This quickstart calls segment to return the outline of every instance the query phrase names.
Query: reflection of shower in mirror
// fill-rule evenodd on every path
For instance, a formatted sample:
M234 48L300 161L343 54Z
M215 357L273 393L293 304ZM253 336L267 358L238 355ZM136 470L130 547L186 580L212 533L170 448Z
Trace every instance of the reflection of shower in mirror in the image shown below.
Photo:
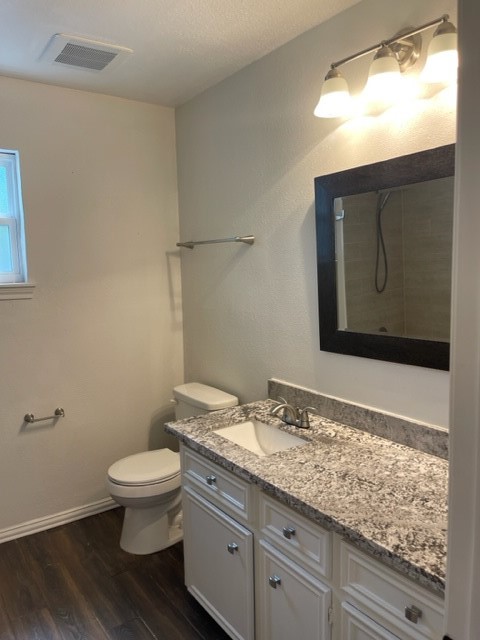
M453 195L453 176L435 180L335 198L334 202L337 287L338 329L366 333L385 334L443 341L448 341L450 329L449 323Z
M388 279L388 260L383 233L382 224L382 213L388 201L391 191L384 193L378 192L376 212L376 254L375 277L375 288L378 293L382 293L386 287ZM380 262L380 255L382 256L383 270L383 282L380 284L379 270Z
M336 198L334 201L335 239L336 270L337 274L337 294L338 316L338 328L343 330L347 329L346 300L344 250L343 226L343 222L345 215L343 208L343 198Z

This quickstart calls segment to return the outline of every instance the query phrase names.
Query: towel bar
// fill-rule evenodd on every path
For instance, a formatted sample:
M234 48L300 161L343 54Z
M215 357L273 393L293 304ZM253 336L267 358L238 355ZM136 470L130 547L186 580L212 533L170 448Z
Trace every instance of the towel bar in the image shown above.
M218 243L239 242L252 245L254 243L255 237L251 235L246 236L237 236L228 238L216 239L200 241L192 241L180 242L176 243L176 246L192 249L197 245L211 244Z

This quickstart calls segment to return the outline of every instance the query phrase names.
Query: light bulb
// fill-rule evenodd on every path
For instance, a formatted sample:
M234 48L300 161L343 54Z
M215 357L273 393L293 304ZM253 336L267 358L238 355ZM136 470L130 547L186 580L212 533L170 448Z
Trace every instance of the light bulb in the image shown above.
M401 89L401 74L399 64L394 54L390 48L383 44L376 54L370 67L368 80L364 91L366 100L370 106L379 107L385 107L393 103L398 96Z
M439 25L428 47L427 60L425 66L421 73L421 80L428 83L449 83L456 80L458 63L457 38L457 32L452 23L445 21Z
M351 108L351 99L347 83L338 70L334 68L328 72L323 85L319 101L314 111L315 117L330 118L341 117L347 115Z

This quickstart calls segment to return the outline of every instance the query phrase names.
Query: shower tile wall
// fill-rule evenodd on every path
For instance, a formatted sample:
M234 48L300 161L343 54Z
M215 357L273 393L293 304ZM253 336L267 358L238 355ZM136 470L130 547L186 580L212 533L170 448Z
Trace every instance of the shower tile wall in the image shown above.
M347 306L348 330L373 333L386 331L391 334L448 341L450 329L450 292L452 245L453 178L446 178L392 192L382 214L382 225L388 260L388 283L384 292L378 293L375 287L376 237L376 221L377 193L350 196L343 199L345 217L343 222L345 282ZM380 284L383 280L383 265L380 259Z
M453 177L429 182L424 185L417 185L404 192L404 226L405 256L405 293L406 331L409 336L427 337L431 339L448 341L450 333L451 267L452 258L453 208Z
M402 221L401 210L401 192L392 192L382 215L383 234L388 254L388 284L384 292L379 294L375 287L376 235L376 220L377 194L373 193L350 196L343 199L345 214L343 226L345 254L345 284L347 307L348 328L353 331L373 333L386 331L398 335L403 335L405 327ZM383 282L384 269L382 263L379 272L380 282Z

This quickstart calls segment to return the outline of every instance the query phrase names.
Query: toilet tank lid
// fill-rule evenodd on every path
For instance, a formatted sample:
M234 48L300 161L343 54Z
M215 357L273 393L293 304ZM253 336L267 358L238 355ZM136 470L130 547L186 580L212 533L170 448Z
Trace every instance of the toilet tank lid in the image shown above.
M238 398L230 394L210 386L195 382L191 382L176 386L173 391L174 396L177 400L181 400L193 406L206 410L217 410L238 405Z

